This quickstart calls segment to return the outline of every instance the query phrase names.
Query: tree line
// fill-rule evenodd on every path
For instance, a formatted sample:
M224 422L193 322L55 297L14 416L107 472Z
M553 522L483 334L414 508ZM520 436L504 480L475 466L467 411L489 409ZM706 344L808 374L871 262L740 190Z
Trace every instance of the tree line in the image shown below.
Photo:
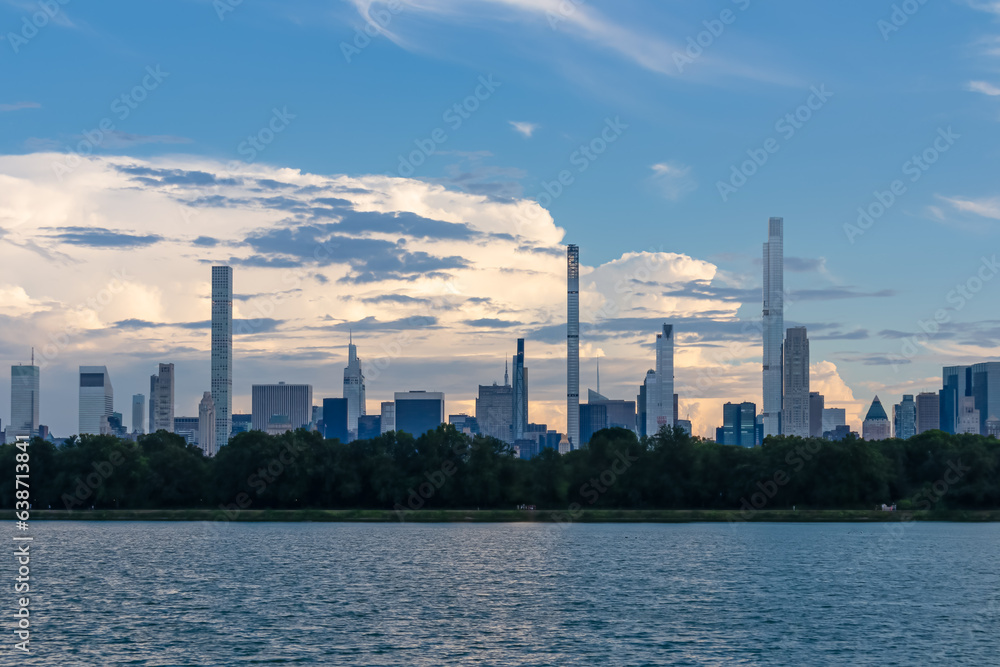
M839 442L791 437L771 437L759 448L719 445L671 428L641 439L624 428L597 432L588 447L562 455L547 449L531 460L520 460L506 443L484 436L468 437L446 424L417 438L400 431L345 444L302 429L275 437L258 432L240 433L212 459L177 435L163 431L142 436L135 442L110 436L75 436L59 447L37 438L29 445L30 501L35 509L154 509L185 508L270 509L321 508L414 510L460 508L507 509L526 504L555 511L570 508L643 509L822 509L868 509L895 501L900 509L1000 509L1000 441L993 438L931 431L907 439L868 442L851 437ZM12 444L0 446L0 507L14 508L17 448Z

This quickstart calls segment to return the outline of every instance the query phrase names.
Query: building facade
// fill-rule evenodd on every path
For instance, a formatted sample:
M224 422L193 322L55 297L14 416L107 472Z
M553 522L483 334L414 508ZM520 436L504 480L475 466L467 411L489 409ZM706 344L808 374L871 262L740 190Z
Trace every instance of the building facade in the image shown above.
M763 245L763 308L762 315L763 337L763 404L762 408L764 436L781 435L782 397L783 393L782 346L784 331L783 304L784 289L783 284L783 218L773 216L769 221L768 241Z
M863 424L863 439L869 441L885 440L891 438L891 425L887 415L877 395L876 395L870 407Z
M79 434L92 434L97 435L110 433L109 419L113 413L113 389L108 371L106 366L79 366Z
M175 384L174 363L159 363L158 374L151 377L151 390L155 390L152 395L153 405L153 432L164 430L173 433L174 423L174 408Z
M783 351L783 363L784 382L782 404L782 433L789 436L808 437L810 433L809 351L809 344L806 327L794 327L787 330Z
M826 433L835 431L839 426L846 426L846 409L842 408L824 408L823 411L822 423L823 437L827 437Z
M232 430L232 374L233 356L232 337L233 333L232 314L233 286L233 271L231 266L213 266L211 270L211 391L216 418L215 431L216 448L224 447L228 442Z
M215 438L216 434L216 418L214 402L210 391L205 391L199 405L199 423L198 443L205 455L211 457L217 453L217 446Z
M380 427L382 434L395 430L395 404L389 400L385 402L381 402L380 411L381 412Z
M395 427L397 431L406 432L418 437L444 423L445 415L445 396L442 392L410 391L394 393L395 413Z
M323 416L323 438L328 439L335 439L343 443L347 443L350 434L348 421L349 417L349 402L347 398L326 398L322 400Z
M476 403L475 416L481 430L481 434L498 439L509 444L514 444L513 429L513 387L507 384L501 385L479 385L479 393Z
M810 392L809 397L809 420L810 424L809 429L809 436L815 438L823 438L823 413L825 406L825 397L818 392Z
M516 353L513 360L512 413L512 436L514 441L524 439L528 422L528 397L527 370L525 366L524 339L520 337L517 341Z
M347 400L348 413L347 417L348 439L352 440L358 437L358 421L359 417L366 415L366 396L365 381L361 361L357 354L357 349L350 337L348 349L349 355L348 364L344 371L343 397Z
M757 417L756 404L749 402L745 402L738 404L726 402L723 406L723 426L716 429L716 442L720 444L747 447L753 447L758 444L757 439Z
M913 395L904 394L901 403L894 405L893 410L893 415L894 437L905 440L916 435L917 430L916 403Z
M134 394L132 398L132 419L131 423L133 432L140 434L145 433L145 419L146 397L142 394Z
M979 434L987 435L986 422L992 416L1000 415L1000 362L984 362L971 365L972 387L972 394L975 399L975 407L979 411L980 423Z
M251 400L252 428L256 430L267 431L272 416L283 416L288 418L292 430L307 426L311 422L312 406L312 385L279 383L275 384L252 385Z
M580 447L579 382L579 247L571 244L567 248L567 391L567 435L571 449Z
M915 397L916 408L917 430L917 434L932 430L940 429L940 394L936 392L922 392Z
M6 442L16 442L16 436L24 436L33 437L38 435L39 423L40 379L40 367L35 364L11 366L11 419L6 429Z
M674 407L673 403L674 391L674 330L672 325L664 324L662 332L657 334L655 346L656 352L656 363L652 387L647 386L646 401L647 434L651 436L657 434L662 427L672 428L674 424Z

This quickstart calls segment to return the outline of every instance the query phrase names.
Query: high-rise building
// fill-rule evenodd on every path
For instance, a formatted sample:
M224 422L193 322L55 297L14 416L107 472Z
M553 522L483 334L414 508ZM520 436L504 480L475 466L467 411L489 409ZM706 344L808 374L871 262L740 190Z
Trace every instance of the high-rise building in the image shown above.
M380 410L381 414L380 427L382 434L395 430L395 404L389 400L385 402L381 402Z
M145 403L146 397L142 394L134 394L132 398L132 419L131 423L133 432L141 434L145 431Z
M381 419L380 415L361 415L358 421L358 432L357 439L362 440L370 440L379 437L381 433Z
M517 341L517 350L513 361L512 414L512 428L514 441L524 439L528 422L528 400L527 369L525 368L524 339L520 337Z
M597 432L609 427L608 420L608 409L606 404L598 402L599 403L588 403L580 405L580 428L581 446L588 445L593 435Z
M842 408L823 408L822 424L823 438L827 437L826 433L835 431L839 426L846 426L846 409Z
M913 395L903 394L902 402L893 406L893 417L894 437L905 440L916 435L916 405Z
M445 396L442 392L410 391L394 393L395 413L395 429L418 437L444 423L445 411Z
M784 334L783 301L784 292L783 279L783 218L773 216L769 221L768 241L763 245L763 404L762 411L765 436L781 434L782 398L782 338Z
M108 371L106 366L79 366L79 434L92 434L97 435L110 433L109 419L113 413L113 390Z
M996 417L990 417L986 423L986 435L989 437L1000 438L1000 420Z
M323 417L324 431L323 435L325 439L336 439L343 443L348 442L349 434L348 422L349 408L349 400L345 398L324 398L323 402Z
M940 429L940 394L935 392L922 392L916 396L916 408L917 430L917 434L932 430Z
M510 444L514 444L513 429L513 389L509 384L501 385L479 385L479 394L476 400L476 410L475 415L482 435L489 436Z
M357 437L359 417L366 415L366 404L365 379L361 363L351 334L348 347L349 355L348 364L344 371L343 397L347 399L348 413L347 419L348 429L348 439L352 440Z
M593 390L588 390L588 404L606 406L607 422L603 428L624 428L636 432L637 411L635 402L615 399L611 399Z
M32 365L21 365L11 366L11 419L6 430L6 442L16 442L16 436L24 436L33 437L37 435L39 426L40 374L40 366Z
M251 408L253 430L267 431L270 424L276 424L269 419L273 416L285 416L292 430L307 426L311 419L312 409L312 385L277 383L279 384L252 385Z
M174 405L175 387L174 364L159 363L158 374L151 377L151 390L155 389L152 395L154 412L153 419L153 432L164 430L173 433L174 423Z
M230 437L232 437L239 433L242 433L250 431L252 427L252 414L232 414L232 429ZM217 441L216 442L217 450L219 446Z
M809 392L809 436L815 438L822 438L823 434L823 413L825 405L825 397L818 392Z
M789 436L808 437L810 433L809 351L809 344L805 327L788 328L783 349L783 363L784 383L782 405L782 433Z
M980 412L975 406L975 398L972 396L966 396L961 398L960 409L956 433L961 434L980 434Z
M987 435L986 422L991 416L1000 415L1000 362L984 362L975 364L971 366L972 386L972 394L975 399L975 407L979 411L980 423L979 434Z
M636 420L637 428L637 432L640 438L647 435L656 435L648 433L647 429L648 409L648 398L655 383L655 370L651 369L647 371L642 385L637 396L637 416Z
M465 414L458 414L456 415L449 415L448 419L448 423L455 426L457 430L467 435L474 436L480 434L480 429L478 421L475 417Z
M201 429L200 417L182 417L175 417L170 429L163 429L180 436L183 437L187 444L199 445L199 437Z
M647 424L646 428L648 436L657 434L662 427L672 428L674 424L673 386L674 382L673 364L674 350L674 336L673 325L663 324L662 333L657 333L656 344L656 364L652 387L647 386L646 402Z
M233 333L232 316L233 286L233 271L231 266L213 266L211 274L212 278L211 331L211 391L216 417L216 429L215 443L217 449L227 445L232 429L232 370L233 356L232 337Z
M872 403L863 423L863 438L868 441L884 440L891 438L891 426L887 415L877 395L876 395Z
M199 405L199 423L198 443L205 455L211 457L217 453L217 448L215 439L216 433L216 418L214 402L210 391L205 391Z
M747 447L754 447L757 443L756 425L757 419L756 404L749 402L744 402L739 404L729 403L723 404L723 426L716 429L716 442L720 444Z
M158 376L154 374L150 376L150 383L148 409L148 433L155 433L155 399Z
M571 244L567 248L567 286L568 290L567 307L567 434L571 449L580 447L579 398L579 247Z
M942 377L943 387L939 394L940 418L940 429L948 433L954 434L958 432L959 416L962 410L963 398L972 395L972 366L953 366L943 368Z

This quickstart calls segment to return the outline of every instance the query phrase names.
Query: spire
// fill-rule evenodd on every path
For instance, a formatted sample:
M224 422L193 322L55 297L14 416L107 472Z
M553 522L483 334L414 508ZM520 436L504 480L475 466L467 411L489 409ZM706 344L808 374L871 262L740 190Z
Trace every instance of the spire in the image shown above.
M600 391L600 378L599 361L599 357L597 360L597 375L596 382L597 386L596 390L599 395Z
M353 339L352 330L353 329L349 328L349 344L353 344Z
M504 382L504 386L509 386L508 366L508 362L505 358L505 367Z

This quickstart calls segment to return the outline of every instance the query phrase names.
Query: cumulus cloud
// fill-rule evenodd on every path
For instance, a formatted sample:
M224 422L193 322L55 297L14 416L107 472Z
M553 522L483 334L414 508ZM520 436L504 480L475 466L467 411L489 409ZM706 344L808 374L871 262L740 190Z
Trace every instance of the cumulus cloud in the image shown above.
M528 122L508 121L514 130L522 135L526 138L531 138L534 132L541 127L537 124Z

